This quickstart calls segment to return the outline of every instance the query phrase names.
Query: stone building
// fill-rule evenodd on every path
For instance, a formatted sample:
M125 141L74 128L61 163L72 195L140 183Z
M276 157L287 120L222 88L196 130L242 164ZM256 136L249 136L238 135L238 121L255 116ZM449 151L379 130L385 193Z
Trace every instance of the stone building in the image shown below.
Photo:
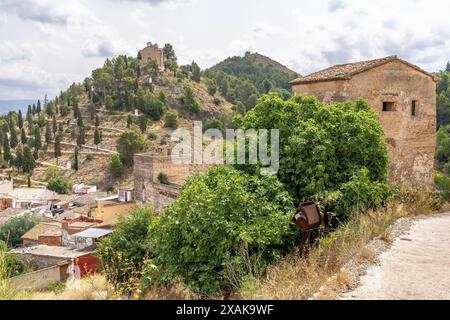
M171 156L167 152L164 154L156 154L152 153L140 154L136 154L134 158L134 187L136 200L138 204L151 204L155 209L159 213L169 204L176 200L179 195L179 187L190 174L190 166L182 164L178 165L173 163ZM160 174L164 174L168 181L165 184L160 181Z
M153 44L149 41L144 49L140 50L138 55L140 62L140 66L143 67L149 63L150 61L155 60L159 67L160 71L164 71L165 67L164 66L165 62L163 49L158 47L158 44Z
M291 82L293 94L312 95L316 96L325 103L330 103L334 101L355 100L362 97L368 101L369 106L379 114L381 123L384 128L390 162L389 167L389 180L421 188L432 189L434 184L434 160L436 140L436 86L437 78L433 75L408 62L400 59L396 56L390 56L385 58L334 66L295 80Z

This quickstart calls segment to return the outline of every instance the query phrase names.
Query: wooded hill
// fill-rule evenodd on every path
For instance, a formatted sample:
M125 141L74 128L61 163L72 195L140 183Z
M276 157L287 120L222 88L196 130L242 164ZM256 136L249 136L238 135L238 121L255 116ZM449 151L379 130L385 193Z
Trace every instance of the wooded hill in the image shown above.
M81 83L75 83L52 100L30 105L27 112L11 112L2 118L0 140L2 155L0 159L4 178L10 176L23 185L44 186L52 179L61 178L67 183L78 182L97 184L101 190L111 190L115 187L132 185L132 157L135 152L154 151L170 148L170 133L177 127L192 129L192 121L197 120L203 121L205 130L209 128L234 128L233 118L238 113L244 113L255 105L261 94L275 90L285 97L289 96L288 81L295 76L293 72L272 60L257 54L248 54L244 57L233 57L202 73L195 61L191 65L178 66L176 56L171 45L166 45L164 51L166 58L166 70L162 73L153 61L141 68L138 58L126 56L107 59L102 67L96 69ZM120 163L111 155L120 152ZM118 142L128 147L118 147ZM24 163L24 152L27 159Z

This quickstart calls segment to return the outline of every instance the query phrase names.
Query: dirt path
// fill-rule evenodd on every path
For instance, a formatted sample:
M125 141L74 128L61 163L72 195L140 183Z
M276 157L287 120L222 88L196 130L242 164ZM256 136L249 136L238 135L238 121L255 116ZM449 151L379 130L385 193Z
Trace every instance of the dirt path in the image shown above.
M445 213L414 221L408 232L395 239L391 247L385 252L380 255L377 265L370 267L365 275L360 278L360 286L354 290L341 296L341 299L374 299L378 300L395 299L419 299L423 300L432 299L450 299L450 212Z

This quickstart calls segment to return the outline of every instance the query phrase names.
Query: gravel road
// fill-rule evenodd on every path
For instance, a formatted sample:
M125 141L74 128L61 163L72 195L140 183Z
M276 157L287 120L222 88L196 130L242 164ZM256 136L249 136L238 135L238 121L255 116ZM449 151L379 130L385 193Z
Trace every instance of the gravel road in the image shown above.
M449 212L414 221L409 231L395 239L391 247L385 252L380 255L377 265L371 266L360 279L360 285L354 290L342 295L340 299L383 300L391 299L398 300L405 300L416 299L425 300L429 299L450 300L450 212Z

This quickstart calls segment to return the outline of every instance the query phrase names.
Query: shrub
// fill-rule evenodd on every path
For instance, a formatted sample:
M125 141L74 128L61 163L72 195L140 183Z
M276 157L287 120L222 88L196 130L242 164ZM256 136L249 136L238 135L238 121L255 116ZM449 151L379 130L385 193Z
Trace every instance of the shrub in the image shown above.
M101 259L104 271L108 280L119 290L126 292L133 291L136 287L135 279L138 279L145 260L150 257L150 248L148 244L149 234L149 228L156 219L154 212L150 207L143 209L139 209L134 211L129 218L125 218L121 217L113 233L108 237L101 240L96 249L97 256Z
M165 185L169 184L169 179L167 175L165 173L161 172L160 172L158 176L158 181L162 184L167 184Z
M192 112L196 113L201 112L202 108L199 102L196 100L194 92L191 87L187 87L185 90L184 94L180 97L180 101L182 105L186 107Z
M51 179L48 183L47 188L47 189L55 192L59 194L69 194L71 190L73 184L71 180L65 177L59 177Z
M0 240L0 283L3 287L5 285L1 282L9 278L21 275L30 271L29 265L24 261L20 259L13 254L7 252L8 248L6 243Z
M57 167L51 166L47 168L45 172L45 177L47 181L51 179L57 178L58 177L62 175L62 173L60 169Z
M210 129L217 129L221 131L223 135L224 133L225 135L225 129L224 125L222 121L216 118L212 118L214 119L208 119L204 125L203 126L203 132L205 132Z
M157 134L153 132L149 132L147 136L148 139L152 141L156 140L158 136Z
M176 113L177 112L174 112L170 111L166 113L164 123L164 127L171 128L177 128L178 126L178 117Z
M174 279L180 279L193 290L210 295L218 295L240 285L242 279L254 269L265 270L268 264L282 255L283 251L293 244L296 232L291 222L293 210L291 199L282 186L274 177L254 177L225 166L210 169L205 175L197 175L190 178L182 189L180 198L162 213L159 224L153 224L150 232L153 236L150 240L155 257L150 266L145 269L145 285L158 285L170 282ZM253 261L256 265L249 265L248 261Z
M354 174L350 181L340 185L338 190L332 193L331 197L318 195L318 199L322 199L322 205L325 211L335 213L339 221L346 221L350 215L355 212L361 212L371 208L375 209L384 206L389 199L393 197L393 190L384 183L370 181L367 169L364 169L359 172ZM323 201L323 199L328 199L328 201Z
M94 155L92 154L87 154L86 156L86 160L89 161L95 160L94 159Z
M436 172L435 177L435 182L436 188L437 190L444 200L449 201L450 201L450 177L438 172Z
M0 240L6 243L8 247L12 248L22 243L21 237L41 221L41 218L35 216L29 215L25 215L21 216L12 218L2 225L0 227Z

